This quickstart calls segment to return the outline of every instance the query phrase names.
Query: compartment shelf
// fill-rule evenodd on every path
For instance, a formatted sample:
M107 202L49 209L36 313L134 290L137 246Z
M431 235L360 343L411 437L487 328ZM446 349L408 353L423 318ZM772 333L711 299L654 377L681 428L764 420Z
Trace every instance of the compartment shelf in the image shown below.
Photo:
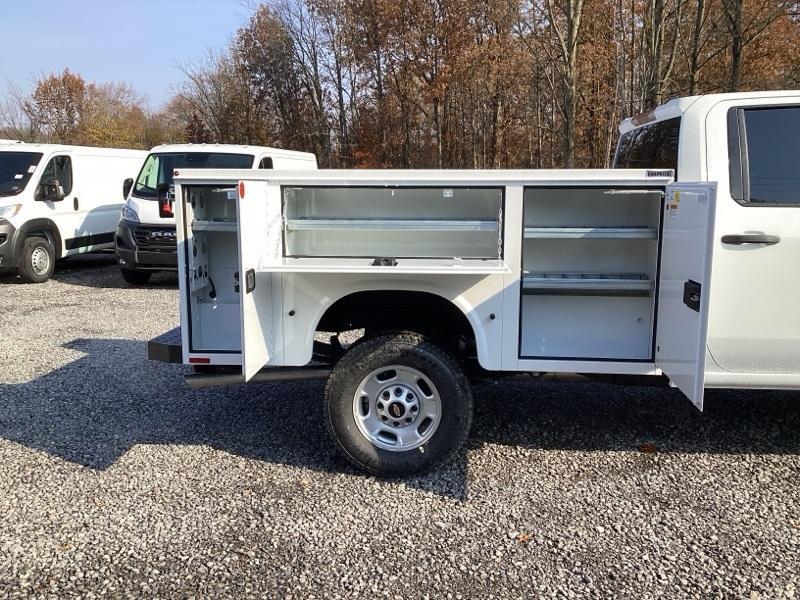
M237 232L237 225L236 221L224 220L192 220L191 227L193 232Z
M655 283L644 274L636 273L525 273L523 277L523 293L568 291L603 292L645 292L652 291Z
M494 220L452 220L430 219L356 219L334 218L329 219L305 218L296 218L286 220L286 230L291 231L332 230L370 230L453 231L498 231L498 222Z
M375 273L420 275L425 274L483 275L507 273L511 270L502 260L464 259L442 259L398 258L396 266L374 266L372 258L354 258L350 259L334 258L301 258L284 258L279 262L271 264L262 264L259 270L273 272L322 273Z
M529 239L576 239L580 238L599 239L657 239L657 229L649 227L540 227L531 226L524 229L524 238Z

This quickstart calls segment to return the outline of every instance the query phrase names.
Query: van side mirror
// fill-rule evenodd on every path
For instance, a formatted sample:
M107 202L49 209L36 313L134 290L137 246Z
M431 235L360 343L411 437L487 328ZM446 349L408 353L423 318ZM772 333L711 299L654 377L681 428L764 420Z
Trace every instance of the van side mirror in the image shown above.
M167 182L157 184L157 193L159 208L159 216L162 218L170 218L174 217L173 205L174 195L174 188Z
M170 183L157 183L157 196L159 200L167 200L169 197L170 187Z
M129 194L134 182L133 178L126 178L123 183L123 200L127 200Z
M63 188L58 180L48 180L40 183L37 196L40 201L52 201L56 202L64 200L65 196Z

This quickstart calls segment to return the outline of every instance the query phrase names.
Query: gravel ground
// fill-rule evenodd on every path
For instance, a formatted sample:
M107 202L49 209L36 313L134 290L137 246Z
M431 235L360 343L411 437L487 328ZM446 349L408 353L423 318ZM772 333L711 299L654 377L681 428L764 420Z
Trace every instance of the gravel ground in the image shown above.
M130 289L122 282L109 256L68 260L46 285L20 285L11 277L0 277L0 532L0 597L63 596L366 598L653 597L790 598L800 583L800 393L709 391L706 412L700 415L676 391L586 384L499 383L476 386L476 417L467 450L436 473L406 481L382 481L353 472L333 454L323 436L318 415L322 383L308 382L190 391L181 381L182 367L147 362L145 340L177 324L175 276L159 275L147 289Z

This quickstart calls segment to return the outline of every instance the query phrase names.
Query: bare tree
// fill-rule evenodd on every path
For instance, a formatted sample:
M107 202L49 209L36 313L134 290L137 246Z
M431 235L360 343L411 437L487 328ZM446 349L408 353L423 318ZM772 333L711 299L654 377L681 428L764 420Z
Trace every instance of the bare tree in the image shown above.
M562 113L564 127L563 136L564 156L565 166L572 168L575 164L575 127L578 75L579 37L583 15L583 0L546 0L546 8L549 24L557 40L557 47L560 53L559 71L563 84L563 96L560 106Z

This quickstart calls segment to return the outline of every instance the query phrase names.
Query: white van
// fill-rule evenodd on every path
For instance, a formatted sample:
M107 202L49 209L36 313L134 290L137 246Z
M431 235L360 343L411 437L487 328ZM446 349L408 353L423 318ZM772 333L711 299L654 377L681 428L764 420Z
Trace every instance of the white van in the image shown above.
M130 284L145 284L154 271L173 271L177 269L175 220L173 210L173 175L177 169L275 169L288 170L317 168L316 156L310 153L255 146L218 144L180 144L156 146L151 150L135 182L130 181L131 190L123 209L116 236L116 254L123 278Z
M123 182L139 170L146 155L144 151L44 144L2 143L0 147L0 270L16 269L26 282L43 282L51 277L56 260L79 253L113 248L114 232L123 200Z

